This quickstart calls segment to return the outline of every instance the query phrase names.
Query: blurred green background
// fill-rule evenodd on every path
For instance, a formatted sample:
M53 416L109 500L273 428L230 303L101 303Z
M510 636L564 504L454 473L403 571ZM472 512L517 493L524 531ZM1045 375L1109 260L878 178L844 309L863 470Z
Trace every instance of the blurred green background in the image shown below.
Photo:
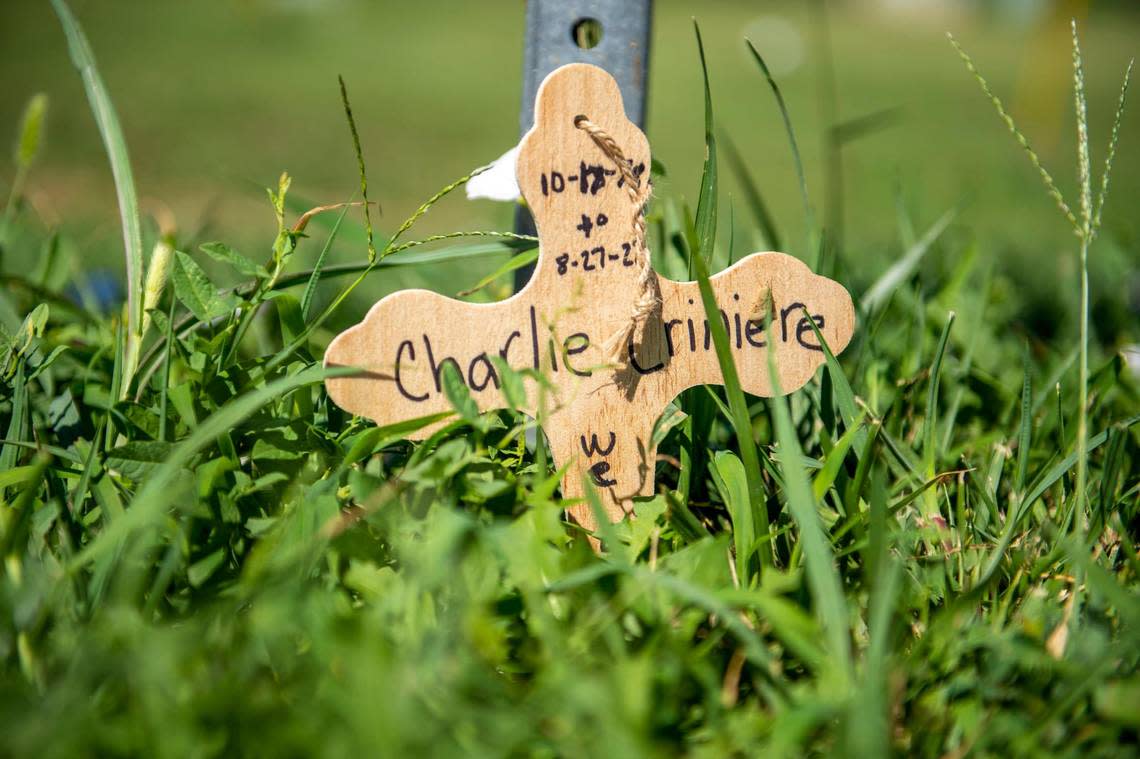
M772 95L743 44L746 36L756 42L784 91L804 156L812 197L822 217L825 127L831 123L825 58L834 60L835 106L840 122L891 110L892 121L849 146L844 153L845 258L870 278L900 252L899 207L920 233L951 206L963 206L949 238L978 244L978 254L1018 272L1043 309L1052 305L1059 274L1075 273L1073 235L1042 191L1038 178L944 37L952 30L1005 101L1067 193L1075 202L1075 149L1068 19L1076 16L1082 27L1095 163L1101 163L1120 81L1140 34L1140 4L1019 0L1005 2L865 1L799 2L687 2L658 0L651 53L649 133L655 156L668 168L668 179L657 191L695 202L703 153L701 85L691 18L700 20L706 43L717 121L744 155L792 252L803 255L803 218L791 156ZM517 140L525 5L521 0L413 2L351 0L76 0L71 5L84 26L124 126L145 213L174 220L186 245L219 238L251 252L271 245L275 221L263 191L283 169L294 175L293 193L315 204L350 198L358 185L351 143L340 104L336 76L345 76L358 122L372 190L384 209L379 227L389 231L440 186L501 154ZM81 86L50 5L40 0L5 0L0 5L0 127L13 141L22 105L37 91L51 95L45 149L29 181L30 200L45 223L63 226L81 246L85 259L120 268L120 241L111 176ZM1140 193L1140 131L1128 116L1093 276L1125 302L1136 249L1135 197ZM511 227L511 206L454 197L432 211L422 233ZM722 227L734 205L741 247L764 248L728 168L722 164ZM447 270L457 290L490 269L486 260ZM333 256L337 261L358 260L364 251L347 236ZM11 150L0 157L0 184L12 177Z

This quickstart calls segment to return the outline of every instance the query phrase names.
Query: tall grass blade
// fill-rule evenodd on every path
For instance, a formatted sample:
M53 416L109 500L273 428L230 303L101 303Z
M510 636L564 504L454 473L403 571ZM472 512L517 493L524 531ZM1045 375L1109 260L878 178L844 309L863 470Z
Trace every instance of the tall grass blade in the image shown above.
M808 238L808 252L814 247L811 242L815 233L814 214L810 201L807 184L806 175L788 109L782 94L765 61L751 40L745 39L746 44L772 91L778 106L791 149L800 192Z
M870 492L867 498L868 507L867 520L867 545L864 551L865 562L864 577L868 582L877 583L883 572L883 562L889 554L888 549L888 520L889 516L885 466L876 466L874 471L870 476Z
M884 554L878 563L879 569L872 591L868 623L869 644L861 674L860 698L853 699L847 733L850 744L850 756L881 757L889 756L891 739L888 691L888 653L890 649L891 628L899 592L901 569L898 563L890 559L889 554Z
M809 5L813 13L814 43L816 58L819 62L820 74L818 78L818 110L824 125L822 146L825 164L825 180L824 233L821 238L830 239L835 250L843 250L845 236L844 183L842 145L834 139L832 127L840 123L836 70L831 31L831 21L827 0L816 0Z
M846 457L858 433L863 430L863 415L860 415L852 426L848 427L844 433L827 454L822 467L813 480L812 485L813 494L817 501L821 500L837 479Z
M171 370L171 360L174 342L173 329L173 318L177 300L172 297L167 315L162 362L162 368L161 383L159 395L159 417L158 440L163 442L167 441L168 401L169 381Z
M717 227L718 191L716 139L713 128L713 110L708 73L703 43L698 22L693 20L703 78L704 92L704 123L705 155L700 190L695 218L695 226L698 250L693 255L703 255L708 262L714 254Z
M951 311L941 335L930 370L926 408L926 416L923 428L923 450L927 479L935 476L938 448L936 444L936 437L938 426L937 408L942 367L944 357L950 332L956 317L955 313Z
M735 144L728 134L722 136L727 155L728 165L743 190L745 199L765 240L766 245L772 250L782 250L782 239L777 229L769 208L743 158Z
M368 257L369 262L375 261L377 254L375 246L368 194L366 169L358 132L353 115L344 79L338 75L338 80L343 107L352 137L355 156L357 160L364 210Z
M50 0L63 28L72 61L79 72L110 163L117 195L126 261L128 314L127 326L131 341L136 341L142 318L143 260L140 218L134 178L123 133L107 89L97 69L95 59L81 27L64 0ZM129 386L129 375L123 383L123 387Z
M715 420L716 402L711 392L702 392L700 388L691 388L683 393L681 397L682 410L687 416L682 425L684 444L681 450L681 468L677 489L682 499L687 501L691 498L701 497L708 465L709 451L708 441Z
M868 314L873 313L887 303L891 296L900 285L909 280L922 260L931 249L934 244L958 214L958 209L952 208L944 213L926 232L922 237L918 240L868 288L861 299L860 307Z
M800 462L802 452L786 401L781 392L774 350L775 336L769 324L768 365L775 395L770 402L780 454L780 468L784 475L786 504L799 530L799 544L802 548L808 582L825 634L838 693L844 693L851 682L853 671L847 607L833 551L821 524L807 474Z
M702 256L706 263L711 261L714 253L717 228L718 204L718 186L715 136L713 132L713 115L711 94L702 38L698 23L694 17L693 22L703 76L704 105L705 156L695 217L685 231L689 242L689 254L688 269L690 277L695 276L695 259ZM687 443L681 453L682 471L677 486L683 500L687 500L703 487L708 461L707 443L713 420L713 407L707 395L694 388L685 392L682 399L683 410L690 416L684 423Z
M699 27L694 19L694 24L705 83L705 123L706 157L697 214L697 248L692 252L691 262L699 287L703 307L707 316L718 361L724 379L725 391L732 414L731 421L740 451L740 457L747 483L752 525L758 537L767 536L769 528L758 454L753 436L751 418L732 355L729 341L710 282L707 262L711 257L715 240L717 211L716 178L717 168L712 106L704 54ZM761 566L772 566L770 542L764 541L757 550ZM747 555L743 561L747 564Z
M1033 416L1032 405L1032 379L1031 366L1028 342L1026 340L1023 351L1023 383L1021 399L1019 432L1018 437L1018 451L1017 474L1015 488L1018 493L1022 493L1024 489L1027 475L1031 446Z
M843 146L890 127L898 123L901 117L901 109L896 107L879 110L835 124L830 129L831 141L837 145Z
M307 320L312 301L321 277L325 261L350 206L344 205L328 235L308 280L301 299L301 310L302 318Z
M959 380L969 375L974 364L975 351L983 340L984 326L988 323L987 310L990 304L991 287L993 282L993 265L988 265L985 269L983 282L978 290L980 297L976 306L971 308L972 326L968 331L965 347L956 376ZM943 423L942 444L943 449L950 449L957 422L957 418L967 391L967 385L960 381L956 383ZM973 259L977 250L976 246L971 246L967 258ZM963 268L963 278L972 267L972 262Z

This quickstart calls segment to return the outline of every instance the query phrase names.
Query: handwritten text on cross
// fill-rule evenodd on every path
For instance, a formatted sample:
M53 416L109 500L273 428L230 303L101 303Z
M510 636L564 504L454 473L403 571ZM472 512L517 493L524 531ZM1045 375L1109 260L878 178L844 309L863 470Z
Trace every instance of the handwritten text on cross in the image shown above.
M650 156L645 135L626 119L617 85L605 71L585 64L570 64L548 75L537 96L535 125L520 145L517 170L520 188L535 217L540 240L539 258L533 279L515 296L497 303L467 303L422 290L399 291L376 303L362 322L339 335L328 348L325 364L363 367L362 375L328 380L329 395L341 407L385 425L450 409L443 387L443 367L452 363L482 411L503 407L502 381L490 357L499 356L513 368L541 371L548 388L528 380L525 411L540 419L557 466L569 465L563 484L564 497L581 497L587 480L599 489L611 520L628 512L631 497L652 494L657 453L650 437L657 416L684 389L701 384L721 384L722 378L696 283L657 278L661 310L627 346L626 363L619 370L606 363L601 345L629 318L630 305L637 296L633 205L621 175L573 120L581 113L605 128L630 159L633 175L647 181ZM801 261L781 253L752 254L711 279L743 388L756 395L772 395L767 353L773 350L782 391L791 392L807 382L825 358L807 314L836 354L850 342L854 323L852 300L842 285L812 273ZM589 506L578 505L570 511L587 529L596 526Z

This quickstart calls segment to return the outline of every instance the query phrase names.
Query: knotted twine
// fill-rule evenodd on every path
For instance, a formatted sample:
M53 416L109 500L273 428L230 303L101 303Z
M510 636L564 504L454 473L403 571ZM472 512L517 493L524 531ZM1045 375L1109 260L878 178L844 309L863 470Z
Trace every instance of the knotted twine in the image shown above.
M628 362L628 355L625 349L637 331L662 304L656 276L653 270L647 244L644 208L652 191L647 180L643 186L639 178L632 172L632 162L626 158L621 148L606 131L583 115L574 117L574 125L587 133L599 148L616 166L621 175L634 209L632 224L633 228L635 252L638 268L638 293L628 321L603 344L606 358L620 368Z

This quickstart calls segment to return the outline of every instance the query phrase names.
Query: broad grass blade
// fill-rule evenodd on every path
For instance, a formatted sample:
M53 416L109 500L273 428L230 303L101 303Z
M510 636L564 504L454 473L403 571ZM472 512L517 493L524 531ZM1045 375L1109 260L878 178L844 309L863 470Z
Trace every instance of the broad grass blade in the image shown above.
M691 259L711 333L718 361L724 381L725 391L732 414L731 419L747 481L753 526L758 536L764 536L770 533L760 470L759 457L753 435L751 418L732 355L729 341L709 279L709 274L705 258L701 251L695 251ZM770 542L762 542L758 549L761 566L771 566L772 560Z
M921 261L958 213L957 209L951 209L942 215L918 241L907 250L901 258L881 275L864 294L861 300L861 307L868 313L873 313L886 303L897 287L911 277Z
M81 75L86 93L109 159L116 189L126 260L128 307L128 333L133 336L141 323L142 314L143 260L140 219L135 184L124 136L116 113L105 85L97 69L94 55L78 22L64 0L50 0L64 30L73 63Z
M350 206L346 205L341 211L328 235L312 271L301 299L301 308L302 318L307 320L313 298L320 280L325 260L337 235Z
M803 553L808 581L821 621L839 691L844 692L853 678L853 671L847 607L833 551L822 527L808 477L800 461L802 452L785 399L781 395L774 351L770 347L768 362L776 396L770 401L780 452L780 466L784 475L786 504L799 530L799 540ZM769 346L775 345L775 340L770 337Z

